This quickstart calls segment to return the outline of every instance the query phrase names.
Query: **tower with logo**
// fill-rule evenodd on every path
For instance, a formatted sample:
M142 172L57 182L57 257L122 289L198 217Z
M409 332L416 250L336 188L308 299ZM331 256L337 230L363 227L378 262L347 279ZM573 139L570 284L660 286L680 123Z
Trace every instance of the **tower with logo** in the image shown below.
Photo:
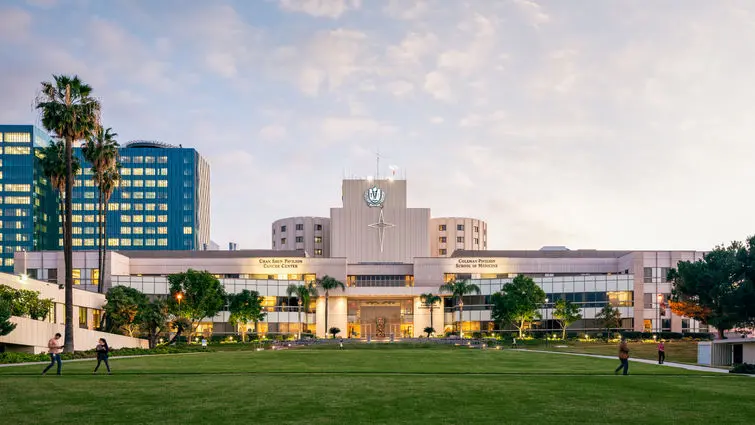
M346 257L350 263L412 263L414 257L426 257L430 255L429 229L430 212L429 208L407 208L407 181L393 178L379 179L366 178L364 179L346 179L342 181L343 208L331 208L331 257Z

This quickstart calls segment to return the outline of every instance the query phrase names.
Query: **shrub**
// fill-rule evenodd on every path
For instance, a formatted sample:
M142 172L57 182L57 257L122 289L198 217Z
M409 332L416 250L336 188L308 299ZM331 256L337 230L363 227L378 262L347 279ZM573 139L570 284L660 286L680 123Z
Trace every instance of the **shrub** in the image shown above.
M482 333L478 331L475 331L471 333L471 337L474 339L481 339L482 337Z
M735 364L729 372L731 373L746 374L755 374L755 364L750 364L745 363L741 364Z

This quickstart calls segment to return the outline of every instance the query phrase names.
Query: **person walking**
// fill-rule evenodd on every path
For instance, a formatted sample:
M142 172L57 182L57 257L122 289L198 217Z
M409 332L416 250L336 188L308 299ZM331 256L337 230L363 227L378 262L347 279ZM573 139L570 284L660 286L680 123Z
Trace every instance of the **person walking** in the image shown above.
M658 345L658 364L662 365L665 361L665 346L663 341L661 340Z
M344 349L343 340L343 338L340 338L339 341L339 349L342 350Z
M627 375L629 366L628 362L629 354L629 349L626 341L623 337L619 346L619 353L618 358L619 356L620 363L619 367L615 371L615 375L623 368L623 375Z
M111 370L109 366L109 360L108 362L109 354L109 347L106 340L104 338L100 338L97 345L95 349L97 356L97 364L92 374L96 374L102 362L104 362L106 366L108 374L111 374Z
M51 359L51 363L43 370L42 375L45 375L52 366L57 362L57 375L61 375L62 363L60 355L62 351L63 346L60 342L61 337L62 337L60 333L56 333L54 337L49 340L48 343L49 354Z

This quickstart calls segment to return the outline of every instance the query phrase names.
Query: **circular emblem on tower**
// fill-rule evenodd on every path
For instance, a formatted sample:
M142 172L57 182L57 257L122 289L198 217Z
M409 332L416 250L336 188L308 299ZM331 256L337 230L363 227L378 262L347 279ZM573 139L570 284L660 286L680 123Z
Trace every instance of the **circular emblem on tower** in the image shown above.
M365 191L364 198L366 203L368 207L382 207L385 199L385 192L377 186L373 186Z

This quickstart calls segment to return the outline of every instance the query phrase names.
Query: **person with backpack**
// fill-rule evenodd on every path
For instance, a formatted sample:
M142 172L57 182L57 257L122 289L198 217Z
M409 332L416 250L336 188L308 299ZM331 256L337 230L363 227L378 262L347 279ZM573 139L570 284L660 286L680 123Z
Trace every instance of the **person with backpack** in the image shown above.
M661 340L658 345L658 364L664 364L665 360L665 346L663 340Z
M104 338L100 338L97 345L95 349L97 356L97 365L92 374L96 374L102 362L104 362L106 366L108 374L111 374L111 371L108 360L110 350L108 344Z

